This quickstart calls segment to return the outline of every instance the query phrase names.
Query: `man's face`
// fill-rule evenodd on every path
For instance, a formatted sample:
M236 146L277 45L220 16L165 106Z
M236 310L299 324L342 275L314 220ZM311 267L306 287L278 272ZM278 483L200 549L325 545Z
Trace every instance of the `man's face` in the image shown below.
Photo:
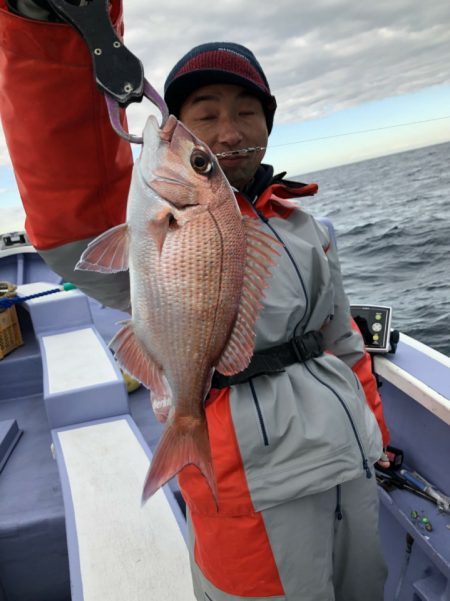
M184 102L180 111L180 120L216 154L228 151L267 145L268 135L266 120L262 105L258 98L246 91L243 87L229 84L213 84L198 88ZM266 151L259 151L244 155L221 158L219 162L231 185L241 190L251 181Z

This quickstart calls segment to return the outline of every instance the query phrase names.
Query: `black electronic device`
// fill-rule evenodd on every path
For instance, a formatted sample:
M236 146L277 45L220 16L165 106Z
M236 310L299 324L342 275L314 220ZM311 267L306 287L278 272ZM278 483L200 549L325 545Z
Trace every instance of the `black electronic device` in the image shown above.
M392 312L392 307L376 305L350 305L351 313L362 334L367 351L374 353L388 353L390 349L391 320Z

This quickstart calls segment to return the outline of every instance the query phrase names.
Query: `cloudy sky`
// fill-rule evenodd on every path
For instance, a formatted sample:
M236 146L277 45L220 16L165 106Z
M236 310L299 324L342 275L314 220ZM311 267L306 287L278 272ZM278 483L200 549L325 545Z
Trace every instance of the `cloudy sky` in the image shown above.
M223 0L219 3L203 0L189 3L184 0L166 0L152 3L147 0L125 0L126 44L143 62L147 79L161 92L165 76L176 61L194 45L208 41L232 41L244 44L253 50L263 67L278 101L278 110L266 161L294 176L337 165L450 140L450 0L378 0L369 4L352 0L280 0L269 2L258 0ZM8 211L21 219L17 193L3 136L0 130L0 198L2 229ZM150 107L147 102L129 109L130 128L137 133L141 130Z

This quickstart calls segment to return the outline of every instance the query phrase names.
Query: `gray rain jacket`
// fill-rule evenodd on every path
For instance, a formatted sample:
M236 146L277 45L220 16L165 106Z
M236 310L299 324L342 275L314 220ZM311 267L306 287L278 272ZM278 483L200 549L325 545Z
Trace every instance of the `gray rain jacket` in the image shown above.
M382 442L380 430L360 382L352 367L360 366L366 354L360 332L352 328L349 303L344 291L335 241L328 229L300 207L289 208L287 199L314 193L318 187L272 179L272 168L263 164L258 174L257 185L269 179L271 184L263 187L263 193L249 196L257 200L253 203L244 195L237 194L241 210L262 220L264 229L284 245L262 302L263 308L256 324L256 350L260 351L288 341L293 336L320 329L324 337L326 352L318 358L286 367L284 372L276 375L262 375L217 394L213 391L213 401L207 407L208 424L222 512L231 515L239 515L246 504L236 483L221 489L221 478L229 476L241 461L245 479L244 487L253 507L257 511L297 498L329 489L343 482L357 478L365 473L372 478L372 467L382 454ZM181 487L193 510L204 514L216 509L198 493L204 488L193 473L189 471L189 478L180 475ZM223 427L229 427L237 442L235 452L231 451L223 435ZM227 405L230 421L224 426L224 414L218 408Z

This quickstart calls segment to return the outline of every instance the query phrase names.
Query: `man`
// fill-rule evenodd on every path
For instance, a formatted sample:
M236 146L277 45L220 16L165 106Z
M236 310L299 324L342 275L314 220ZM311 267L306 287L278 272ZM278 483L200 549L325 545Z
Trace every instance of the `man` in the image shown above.
M276 106L275 98L271 95L266 78L251 52L237 44L204 44L195 48L176 64L167 78L165 89L165 99L171 112L177 116L201 139L217 154L244 148L260 148L256 152L240 155L223 156L219 162L231 185L240 190L245 190L253 180L264 154L272 124Z
M277 105L260 64L249 50L237 44L213 43L196 47L179 61L167 78L164 95L170 110L213 150L233 188L242 212L260 221L284 246L256 327L256 350L265 352L267 368L238 382L217 375L205 407L220 504L218 513L206 484L198 470L188 465L178 477L188 507L191 561L195 593L199 600L232 601L247 599L281 601L382 601L385 572L377 535L378 501L372 466L383 453L379 428L367 405L360 380L384 430L379 398L360 334L352 329L336 251L327 231L305 212L287 205L286 200L316 193L318 186L286 181L282 175L274 176L272 167L261 164ZM78 36L62 24L37 24L3 12L0 23L4 41L1 65L4 81L1 104L3 122L28 218L27 228L35 245L56 270L104 303L125 308L127 304L127 282L73 273L72 268L89 239L123 220L131 161L127 144L112 133L101 97L94 91L88 56ZM122 18L118 2L112 5L112 15L119 29ZM34 108L23 93L31 87ZM283 368L268 373L278 361Z

